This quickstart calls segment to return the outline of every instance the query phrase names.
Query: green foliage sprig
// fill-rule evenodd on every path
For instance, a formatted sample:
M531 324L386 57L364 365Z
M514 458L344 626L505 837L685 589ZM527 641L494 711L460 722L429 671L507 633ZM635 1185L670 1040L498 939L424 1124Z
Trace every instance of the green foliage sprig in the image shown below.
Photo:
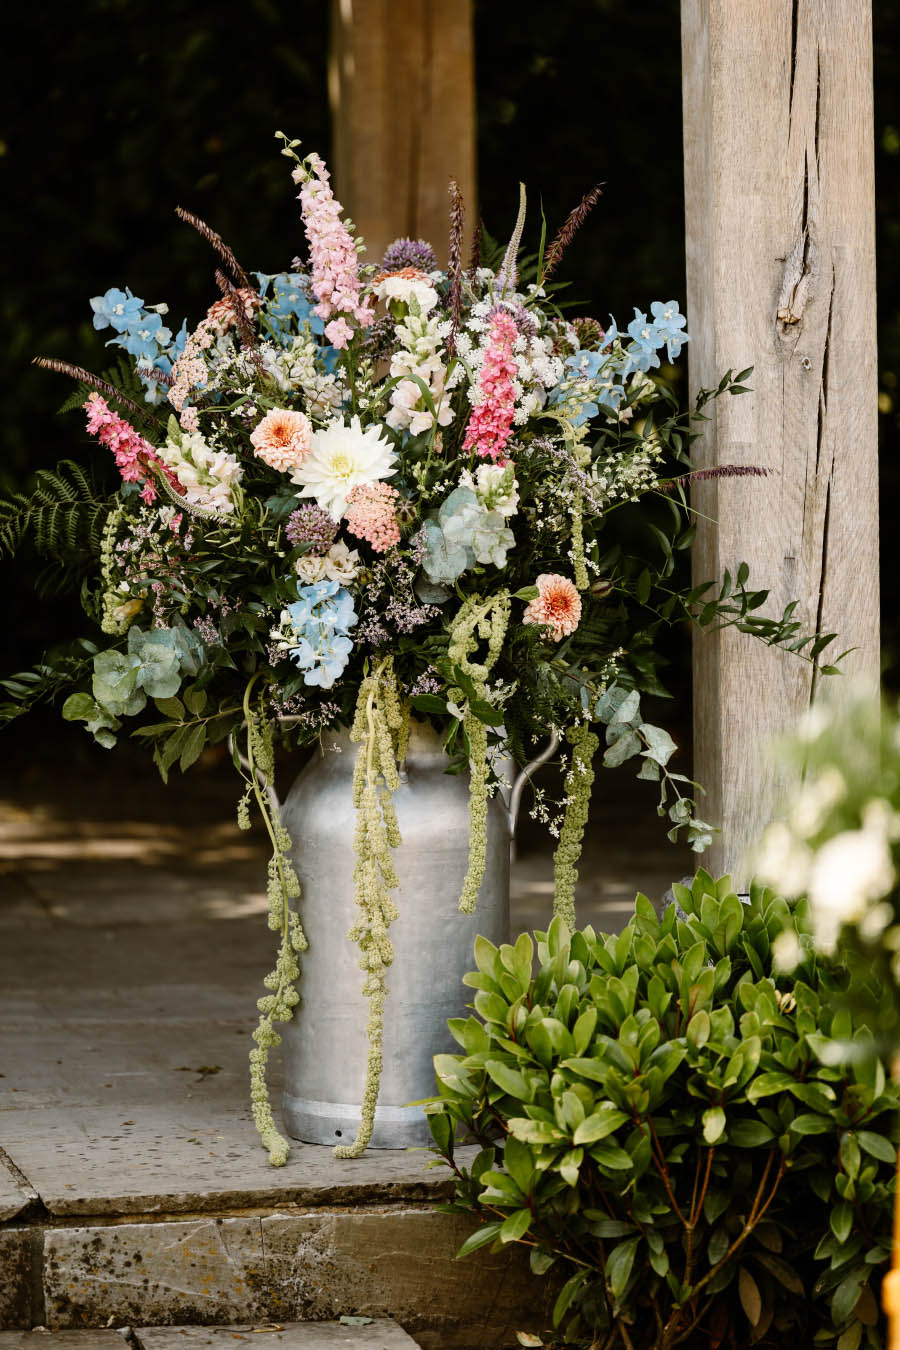
M436 1056L439 1096L428 1105L437 1154L455 1171L456 1193L451 1210L478 1218L479 1225L459 1253L520 1242L528 1248L534 1273L556 1270L562 1282L553 1319L569 1339L648 1350L724 1341L728 1333L740 1345L882 1345L876 1297L879 1278L889 1257L899 1090L873 1055L839 1066L820 1053L834 1036L868 1046L871 1034L854 1022L843 995L869 975L814 954L804 914L759 885L743 904L725 877L717 882L701 870L690 888L674 887L683 918L672 904L660 920L650 901L639 895L634 918L619 937L571 931L557 918L537 939L540 970L532 976L533 944L528 935L498 949L481 938L476 945L474 1016L449 1023L464 1054ZM784 933L803 950L801 962L789 977L773 962L773 944ZM453 1153L457 1130L483 1145L471 1168L460 1166Z

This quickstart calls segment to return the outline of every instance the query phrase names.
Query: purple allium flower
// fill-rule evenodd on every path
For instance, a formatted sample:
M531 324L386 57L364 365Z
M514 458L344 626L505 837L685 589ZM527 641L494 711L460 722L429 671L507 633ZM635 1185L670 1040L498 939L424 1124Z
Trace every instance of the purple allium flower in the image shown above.
M420 239L414 240L408 237L395 240L387 249L382 260L381 267L384 272L398 271L405 267L413 267L427 273L438 269L437 258L430 244Z
M326 512L317 506L310 504L302 506L291 513L286 524L286 535L292 545L308 544L310 553L318 557L327 553L335 539L340 525Z

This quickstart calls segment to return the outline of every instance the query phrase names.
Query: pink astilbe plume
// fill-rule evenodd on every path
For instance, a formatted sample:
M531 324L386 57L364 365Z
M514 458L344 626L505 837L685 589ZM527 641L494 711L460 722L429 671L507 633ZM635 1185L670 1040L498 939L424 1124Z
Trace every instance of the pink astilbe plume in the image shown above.
M315 315L327 320L325 335L335 348L345 348L353 331L344 316L352 316L360 327L368 327L373 321L373 310L361 302L355 243L347 227L340 219L342 208L334 196L329 183L330 175L319 155L313 153L293 173L294 181L303 183L299 195L305 232L310 245L311 286L318 303L314 308Z
M84 404L87 414L87 430L112 452L124 483L145 480L140 496L148 504L156 499L157 493L152 481L154 473L162 473L177 491L183 491L180 482L159 459L154 449L133 427L110 408L104 398L96 392L92 392Z
M514 319L508 311L498 309L491 318L485 357L478 383L477 397L479 401L473 409L466 430L463 447L466 451L473 450L481 457L498 461L504 459L504 451L512 430L515 399L515 392L512 381L518 370L512 351L518 332Z
M345 516L348 530L354 535L369 542L376 552L383 553L400 542L401 536L395 513L395 504L399 495L396 489L384 482L380 482L354 487L348 495Z

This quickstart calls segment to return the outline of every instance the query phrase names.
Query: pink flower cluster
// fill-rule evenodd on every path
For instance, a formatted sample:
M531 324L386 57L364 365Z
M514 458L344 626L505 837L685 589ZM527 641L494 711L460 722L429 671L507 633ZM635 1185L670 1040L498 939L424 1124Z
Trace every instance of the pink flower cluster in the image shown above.
M580 621L582 610L581 597L572 581L560 574L541 574L535 579L539 595L529 603L523 616L523 623L543 625L550 629L551 640L558 642L575 631Z
M517 329L512 314L500 309L491 318L485 357L478 383L478 403L473 409L466 429L463 450L474 450L480 456L501 463L504 459L504 450L512 430L515 396L512 381L518 370L513 354L513 345L517 337Z
M217 326L216 321L206 317L188 337L183 350L172 369L173 383L169 390L168 397L170 404L181 414L180 422L184 430L191 432L198 430L196 409L184 407L185 401L194 389L207 383L208 375L206 363L201 354L212 345Z
M87 431L112 451L123 481L130 482L145 480L140 496L148 504L156 500L157 494L152 481L154 473L163 473L176 489L182 491L180 483L159 459L153 447L126 421L113 411L99 393L92 392L84 404L87 414Z
M396 489L383 481L353 487L347 497L347 508L345 512L347 527L352 534L369 542L376 552L382 553L400 542L401 536L395 513L395 503L399 495Z
M343 316L351 314L362 328L373 323L373 310L365 304L360 304L360 285L357 270L357 256L353 238L340 218L342 209L329 186L330 175L320 157L314 153L307 158L308 170L300 165L294 172L294 181L302 181L300 197L305 232L310 245L311 279L312 290L319 303L314 308L315 315L331 321L325 326L325 335L335 348L344 348L354 332Z

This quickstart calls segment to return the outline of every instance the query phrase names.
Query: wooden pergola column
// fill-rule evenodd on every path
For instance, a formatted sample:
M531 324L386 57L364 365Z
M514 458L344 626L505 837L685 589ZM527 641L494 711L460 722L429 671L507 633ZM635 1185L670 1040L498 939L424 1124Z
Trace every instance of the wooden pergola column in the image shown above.
M836 631L839 636L824 658L853 647L842 668L877 682L879 663L873 104L871 0L682 0L684 134L690 389L717 384L722 371L753 366L752 393L718 400L697 453L698 467L735 463L765 467L768 478L724 478L697 484L692 499L701 516L694 562L696 580L711 579L747 560L753 587L771 590L767 613L778 613L794 597L805 630ZM695 774L709 791L701 813L723 828L704 865L747 882L744 855L773 813L774 772L762 752L768 740L807 706L824 680L798 659L730 631L696 638L694 660Z
M470 230L476 216L475 102L472 0L332 0L332 31L329 66L329 92L333 120L336 193L367 242L367 260L377 262L395 237L423 238L432 244L442 265L447 261L449 177L456 177L466 205Z

